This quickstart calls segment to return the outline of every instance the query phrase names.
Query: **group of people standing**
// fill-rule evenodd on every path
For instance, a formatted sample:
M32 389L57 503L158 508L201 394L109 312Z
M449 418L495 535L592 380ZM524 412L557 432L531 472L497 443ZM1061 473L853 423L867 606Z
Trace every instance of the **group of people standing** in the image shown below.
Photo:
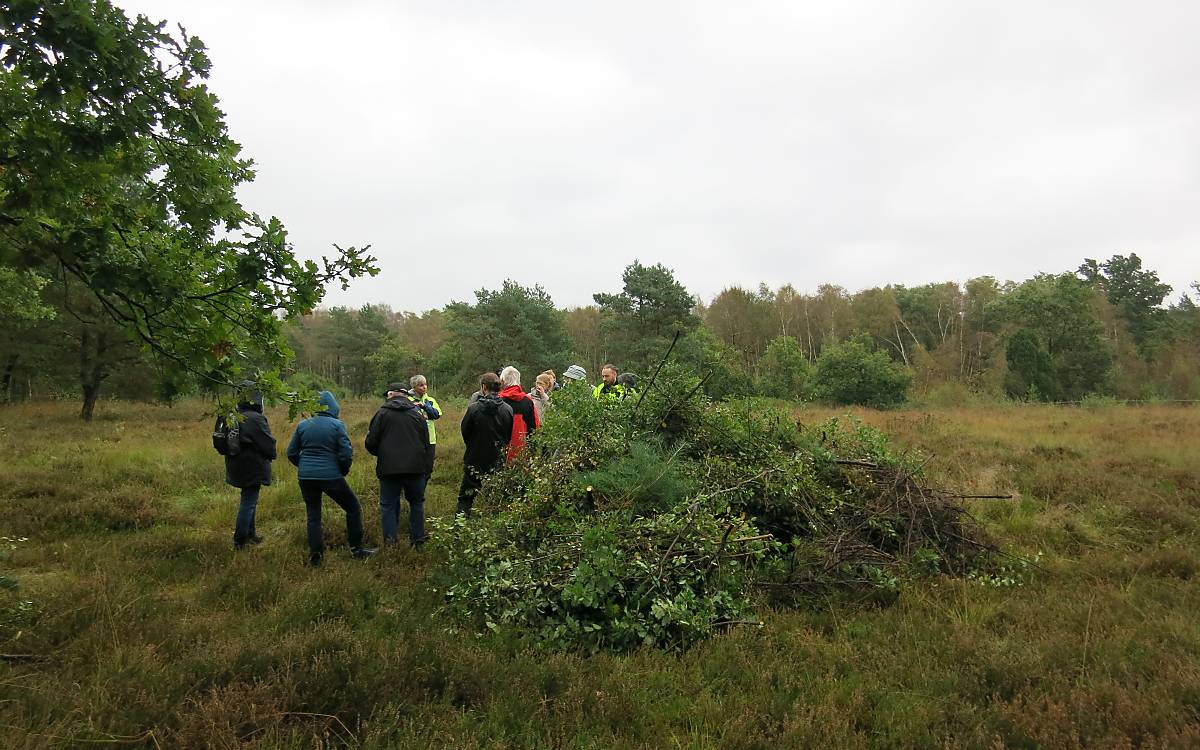
M387 386L384 403L371 419L363 446L375 458L380 490L380 519L385 546L398 543L401 497L409 502L409 542L416 548L426 541L424 503L436 456L436 423L443 411L429 392L425 376L416 374L407 383L395 382ZM554 390L586 379L586 370L573 364L565 372L562 386L551 369L538 375L528 393L521 388L521 373L512 366L482 374L460 425L464 446L464 469L455 512L470 517L474 500L485 478L521 453L531 432L539 429ZM309 563L317 567L323 561L322 500L326 494L345 512L348 545L354 558L369 558L377 549L365 547L361 503L346 479L355 454L335 396L328 390L318 395L319 411L298 423L287 448L287 459L296 466L301 495L306 505ZM254 393L238 404L241 451L225 455L227 483L242 490L233 539L235 549L262 543L254 525L260 488L271 483L271 465L276 457L276 442L263 411L261 394ZM633 375L618 375L614 366L605 364L592 395L599 400L621 400L634 392Z

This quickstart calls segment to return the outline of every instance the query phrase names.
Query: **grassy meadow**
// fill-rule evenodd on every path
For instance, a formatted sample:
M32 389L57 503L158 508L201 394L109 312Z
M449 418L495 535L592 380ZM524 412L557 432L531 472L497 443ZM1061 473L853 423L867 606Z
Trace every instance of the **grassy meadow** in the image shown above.
M320 570L305 567L304 510L290 463L276 461L276 483L264 490L257 517L265 544L236 554L230 544L238 493L223 484L223 462L211 449L205 403L187 401L172 408L104 402L93 424L79 423L73 403L26 404L0 409L0 537L0 575L15 582L0 591L0 748L80 747L829 748L1065 748L1200 747L1200 409L1162 406L1074 408L1042 406L854 412L925 456L929 483L970 494L1014 494L1014 499L969 501L992 535L1013 553L1041 555L1039 572L1024 586L1003 587L945 578L913 582L892 607L868 608L830 601L800 611L759 610L764 627L741 627L680 654L650 650L589 656L531 650L509 635L460 633L439 609L437 538L420 551L396 547L362 563L349 557L341 511L326 502L327 563ZM450 514L461 473L460 409L448 408L439 430L439 458L426 509L430 517ZM350 479L364 505L368 543L380 542L374 461L360 448L375 402L349 402L343 412L358 454ZM292 428L282 410L267 411L283 451ZM801 420L825 419L835 411L797 411Z

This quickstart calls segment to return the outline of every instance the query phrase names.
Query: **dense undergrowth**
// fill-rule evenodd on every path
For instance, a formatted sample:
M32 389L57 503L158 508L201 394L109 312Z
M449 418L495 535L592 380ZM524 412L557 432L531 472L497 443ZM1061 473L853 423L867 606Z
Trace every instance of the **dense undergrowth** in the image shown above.
M183 403L172 409L104 402L93 425L79 424L74 403L8 406L0 420L0 535L18 540L0 550L0 574L16 583L0 594L0 747L244 747L923 748L1192 748L1200 741L1200 410L1172 407L993 407L853 413L891 438L894 453L919 452L927 483L969 494L1013 493L1013 500L967 500L986 532L1015 554L1041 557L1042 572L1016 590L955 576L913 577L887 607L864 607L852 597L817 595L799 609L756 598L747 617L765 625L733 628L681 651L643 647L620 653L534 649L507 630L474 632L447 615L440 581L444 536L423 551L390 550L363 564L348 557L339 511L327 504L328 563L321 571L305 568L304 511L290 466L277 463L277 483L265 491L258 515L262 546L236 554L228 543L237 502L211 449L204 403ZM439 456L429 499L429 515L449 518L458 484L463 449L453 426L462 413L451 407L439 432ZM377 487L370 461L359 460L349 479L366 506L368 542L378 542ZM342 411L357 448L377 403L350 401ZM842 412L807 410L793 414L806 426L845 419ZM291 433L281 411L269 410L281 441Z
M776 604L823 603L832 594L882 601L893 600L904 577L942 573L990 575L997 553L956 497L921 486L917 459L893 450L882 432L853 420L832 419L804 426L784 411L752 403L711 403L687 370L668 367L643 398L599 403L584 389L564 389L524 455L484 482L475 518L443 524L448 560L441 577L450 605L477 627L503 628L551 647L627 649L642 645L680 648L732 625L757 624L752 611L756 599L765 597Z

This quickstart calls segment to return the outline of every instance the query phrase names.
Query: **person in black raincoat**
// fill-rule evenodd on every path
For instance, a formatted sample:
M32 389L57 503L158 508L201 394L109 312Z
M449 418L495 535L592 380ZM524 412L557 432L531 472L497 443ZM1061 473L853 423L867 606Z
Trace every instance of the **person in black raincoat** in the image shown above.
M481 486L483 477L501 468L505 461L505 451L511 440L514 418L512 407L500 398L500 381L497 375L489 372L482 375L480 381L481 397L468 407L461 424L461 432L464 443L464 471L455 513L470 517L475 494Z
M235 549L241 549L250 544L259 544L263 539L256 533L256 513L261 487L272 483L272 463L276 456L276 443L263 410L263 395L248 382L240 385L246 390L246 399L238 403L237 410L241 418L238 426L240 449L235 455L225 455L226 480L228 484L241 490L239 510L236 517L233 542Z
M377 457L376 474L380 483L380 510L384 544L395 544L398 540L400 497L405 496L409 503L409 535L412 546L420 546L426 539L424 523L424 495L429 439L428 422L424 412L411 399L405 383L389 384L385 402L371 420L364 445L370 454Z

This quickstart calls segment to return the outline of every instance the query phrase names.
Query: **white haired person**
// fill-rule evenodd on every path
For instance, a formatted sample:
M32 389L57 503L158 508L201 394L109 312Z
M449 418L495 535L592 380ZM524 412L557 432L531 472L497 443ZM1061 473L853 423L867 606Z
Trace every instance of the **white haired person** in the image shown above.
M513 425L511 438L507 450L507 459L511 460L520 453L525 444L527 434L537 429L541 425L533 400L520 388L521 373L515 367L507 366L500 373L500 383L502 387L499 395L502 401L508 404L513 412Z
M428 394L428 386L426 376L418 374L410 377L410 400L418 406L428 420L428 434L429 441L426 458L427 468L424 478L426 486L431 478L434 466L436 451L436 430L434 422L442 416L440 406L434 398Z

